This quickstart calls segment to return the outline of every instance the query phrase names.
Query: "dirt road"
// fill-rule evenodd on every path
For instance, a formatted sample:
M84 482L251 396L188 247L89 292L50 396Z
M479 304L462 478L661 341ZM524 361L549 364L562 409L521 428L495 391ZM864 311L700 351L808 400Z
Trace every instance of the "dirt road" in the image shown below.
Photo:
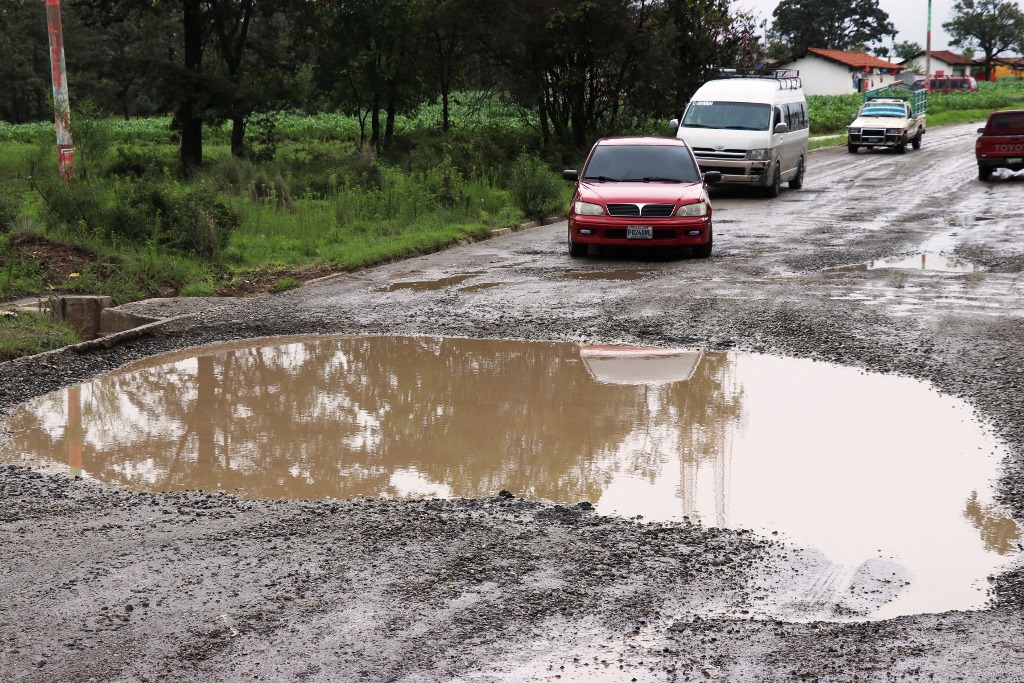
M748 617L751 603L815 573L814 554L750 532L598 516L586 505L548 505L507 494L472 501L248 501L217 493L135 494L5 466L0 478L0 679L20 681L298 681L684 680L707 681L1024 681L1024 574L1016 568L991 577L989 609L856 622ZM1008 453L995 495L1021 521L1024 516L1024 179L978 182L973 159L974 124L929 130L921 150L902 155L835 148L811 152L804 188L769 201L738 190L715 190L715 252L708 261L617 252L570 260L563 222L331 279L278 296L220 303L139 304L133 307L162 317L200 308L155 333L108 349L69 350L1 365L0 405L7 411L22 401L160 352L227 339L310 332L473 337L740 350L823 360L873 372L906 375L969 402L1006 443ZM870 268L885 259L920 259L922 254L952 269ZM13 457L0 441L0 462Z

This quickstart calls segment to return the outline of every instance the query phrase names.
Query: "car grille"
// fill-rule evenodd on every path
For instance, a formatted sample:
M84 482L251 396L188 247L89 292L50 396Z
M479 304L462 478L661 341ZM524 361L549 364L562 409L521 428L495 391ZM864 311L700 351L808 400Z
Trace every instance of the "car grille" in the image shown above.
M670 217L675 209L675 205L671 204L644 204L623 203L619 204L608 204L607 206L609 215L615 217L634 217L659 218Z
M603 237L610 239L627 239L627 231L624 229L606 229L603 233ZM655 229L653 232L653 239L676 239L676 231L669 229ZM643 240L636 240L638 242L642 244Z
M699 159L705 159L738 160L743 160L746 156L746 150L736 149L727 149L719 150L708 148L693 147L693 151L695 156Z

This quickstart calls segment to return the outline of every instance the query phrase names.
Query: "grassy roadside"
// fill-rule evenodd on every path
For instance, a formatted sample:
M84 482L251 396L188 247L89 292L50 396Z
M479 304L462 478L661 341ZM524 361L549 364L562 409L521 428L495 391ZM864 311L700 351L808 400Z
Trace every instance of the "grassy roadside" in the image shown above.
M0 363L22 356L34 354L75 343L79 341L74 331L66 325L52 322L48 318L32 313L17 313L5 311L0 313Z

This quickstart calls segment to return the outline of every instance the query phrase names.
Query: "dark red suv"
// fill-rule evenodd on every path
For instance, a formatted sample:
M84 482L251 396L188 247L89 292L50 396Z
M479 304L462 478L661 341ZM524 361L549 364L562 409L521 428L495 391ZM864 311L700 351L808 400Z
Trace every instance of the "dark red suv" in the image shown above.
M694 257L709 258L712 250L712 210L705 183L719 182L722 175L714 170L702 175L691 150L683 140L675 138L633 137L613 137L598 140L590 152L582 171L563 170L563 178L577 182L569 213L568 228L568 250L572 257L586 256L590 245L606 245L654 247L691 247Z

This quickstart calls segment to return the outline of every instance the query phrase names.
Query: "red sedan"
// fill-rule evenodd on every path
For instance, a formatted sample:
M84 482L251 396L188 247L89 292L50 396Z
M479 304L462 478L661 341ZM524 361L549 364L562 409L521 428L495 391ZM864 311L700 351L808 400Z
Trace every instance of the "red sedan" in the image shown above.
M720 173L712 171L702 176L691 150L683 140L677 138L615 137L599 139L594 145L581 172L574 170L563 171L563 178L576 181L576 190L570 208L568 226L568 246L571 257L586 256L590 244L653 247L690 247L695 257L708 258L712 250L712 209L705 184L721 181Z

